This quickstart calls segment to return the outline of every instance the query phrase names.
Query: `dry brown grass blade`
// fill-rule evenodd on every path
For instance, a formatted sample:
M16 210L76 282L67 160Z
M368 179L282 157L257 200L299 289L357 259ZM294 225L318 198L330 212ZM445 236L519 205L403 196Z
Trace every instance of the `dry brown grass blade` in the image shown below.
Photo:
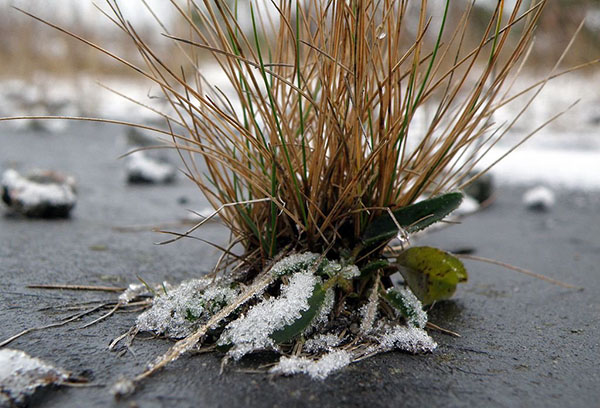
M90 291L118 292L126 291L126 288L118 287L105 286L85 285L58 284L34 284L32 285L27 285L27 288L40 289L65 290Z
M533 277L564 288L571 289L583 289L583 288L568 284L546 276L541 274L536 273L529 270L511 265L507 263L483 257L471 255L463 254L453 254L458 258L477 261L491 264L496 265L520 273Z

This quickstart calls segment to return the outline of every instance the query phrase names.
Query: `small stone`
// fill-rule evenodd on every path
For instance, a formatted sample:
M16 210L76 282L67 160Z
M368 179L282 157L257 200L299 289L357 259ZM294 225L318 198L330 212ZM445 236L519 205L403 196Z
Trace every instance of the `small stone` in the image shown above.
M132 184L168 184L175 181L176 171L175 167L168 163L148 156L142 151L136 151L127 156L127 163L126 167L127 175L127 181Z
M67 218L76 203L76 190L74 178L54 171L44 170L35 170L24 177L12 168L3 173L1 182L2 200L9 208L28 217L37 218Z
M19 350L9 349L2 349L0 352L0 407L25 406L28 400L38 389L53 385L60 385L75 378L69 372L65 371L37 358L31 356Z
M544 212L547 211L554 206L555 202L555 196L553 191L548 188L544 186L537 186L537 187L527 190L523 196L523 202L527 208L532 211Z
M471 197L476 200L480 204L490 199L494 193L495 189L493 176L489 173L486 173L477 178L477 179L464 188L464 192L467 196ZM477 172L469 173L468 178L475 176Z
M113 396L117 399L124 397L131 394L135 391L135 385L133 381L126 378L121 378L111 387L110 391Z

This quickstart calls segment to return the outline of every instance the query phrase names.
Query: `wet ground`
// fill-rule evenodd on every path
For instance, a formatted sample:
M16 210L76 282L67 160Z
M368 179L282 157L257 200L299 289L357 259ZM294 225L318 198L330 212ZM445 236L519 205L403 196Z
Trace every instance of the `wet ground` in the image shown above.
M432 332L440 347L435 353L423 357L391 352L354 364L321 382L304 377L275 378L255 370L266 360L256 356L229 367L219 376L220 355L185 356L142 384L141 389L129 399L115 403L107 389L118 377L136 375L149 361L173 344L165 339L136 340L130 353L122 355L106 350L109 342L132 326L136 315L123 313L83 330L78 328L98 315L63 327L35 332L14 341L10 346L92 379L90 387L52 389L36 395L30 406L58 407L105 406L201 406L205 407L388 406L593 407L600 402L600 280L599 193L558 191L556 205L547 213L528 212L521 202L523 187L501 186L494 205L456 225L426 237L419 243L436 245L449 250L473 249L475 254L508 262L586 288L582 291L562 288L492 265L467 261L471 281L460 288L454 300L438 304L430 314L430 321L462 334L460 339ZM25 285L62 283L124 286L140 277L149 282L184 280L209 271L219 255L215 250L193 239L166 246L153 245L163 237L151 232L118 232L114 227L168 223L185 216L185 208L199 209L206 206L196 189L182 178L176 186L126 186L122 163L115 158L126 150L121 127L73 124L61 135L10 130L0 125L0 168L51 167L74 174L79 180L79 201L70 220L54 221L29 220L11 216L0 216L0 340L29 327L52 323L64 315L47 308L79 301L113 298L111 294L29 289ZM225 230L214 222L202 230L198 236L222 242L228 238Z

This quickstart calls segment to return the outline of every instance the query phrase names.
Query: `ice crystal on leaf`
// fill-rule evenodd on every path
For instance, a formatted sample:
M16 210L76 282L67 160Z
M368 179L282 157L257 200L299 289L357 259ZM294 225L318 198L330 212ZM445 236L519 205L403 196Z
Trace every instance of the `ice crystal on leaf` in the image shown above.
M313 293L315 286L320 280L309 272L300 272L291 276L289 284L281 286L281 296L263 301L249 309L245 316L240 317L229 324L219 340L219 344L223 346L233 345L228 354L236 360L253 351L271 348L275 349L276 345L270 336L276 331L292 323L301 317L301 312L309 308L309 299Z
M314 253L308 252L300 254L294 254L286 257L277 262L271 269L271 273L275 276L281 276L291 274L297 272L304 271L312 267L319 257L319 255Z
M180 286L164 295L155 297L152 307L137 318L137 328L141 331L148 331L174 338L182 338L192 333L197 326L205 321L220 309L234 300L239 291L230 287L226 281L220 282L214 282L208 278L202 278L183 282Z
M416 327L420 328L424 328L428 320L427 313L423 309L423 305L419 300L409 288L399 288L401 289L396 289L404 301L407 308L409 312L409 316L407 318L408 323ZM394 288L390 288L387 293L389 293Z

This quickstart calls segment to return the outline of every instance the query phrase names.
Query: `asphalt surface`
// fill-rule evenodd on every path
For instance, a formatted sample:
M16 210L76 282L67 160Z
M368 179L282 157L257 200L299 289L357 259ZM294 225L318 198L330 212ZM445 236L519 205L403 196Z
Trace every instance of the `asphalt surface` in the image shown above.
M465 219L463 223L432 234L418 242L452 250L471 249L478 255L508 262L584 288L580 290L566 289L492 265L467 261L470 279L452 300L437 304L430 314L430 321L461 334L460 339L431 331L440 348L431 355L417 356L393 352L356 363L321 382L302 376L278 379L257 370L270 356L254 356L230 366L219 376L220 354L186 355L145 382L134 396L116 402L107 390L119 377L134 375L173 343L164 339L136 340L130 353L123 354L107 351L107 344L134 324L135 314L121 313L86 329L78 328L97 314L63 327L30 333L8 345L92 379L89 388L60 387L40 392L30 401L33 407L160 407L164 406L241 407L363 406L376 407L405 406L570 407L592 407L600 405L600 250L599 193L557 191L557 204L547 213L528 212L520 201L524 187L499 187L494 205ZM27 284L79 284L124 286L140 277L149 282L177 282L210 271L219 253L195 239L164 246L153 245L163 237L153 232L119 232L113 227L154 225L172 222L186 215L185 208L200 209L206 205L196 188L182 178L173 186L129 186L125 184L124 164L115 159L126 150L121 127L92 124L73 124L61 135L12 130L0 123L0 168L52 168L76 175L79 183L79 201L70 220L30 220L8 215L0 215L0 340L29 327L52 323L64 316L55 307L79 301L114 298L112 294L28 289ZM228 233L214 222L201 230L198 236L225 243Z

